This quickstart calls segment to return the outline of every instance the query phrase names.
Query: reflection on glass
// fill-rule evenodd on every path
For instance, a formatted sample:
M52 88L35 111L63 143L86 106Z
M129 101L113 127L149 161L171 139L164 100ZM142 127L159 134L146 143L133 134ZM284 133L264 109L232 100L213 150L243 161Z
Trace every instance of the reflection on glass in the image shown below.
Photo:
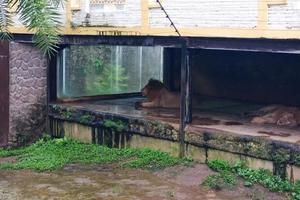
M78 46L72 45L59 53L58 66L57 74L58 78L57 84L58 98L71 97L89 96L107 94L114 94L138 92L147 82L151 78L162 80L163 76L163 47L147 47L125 46Z

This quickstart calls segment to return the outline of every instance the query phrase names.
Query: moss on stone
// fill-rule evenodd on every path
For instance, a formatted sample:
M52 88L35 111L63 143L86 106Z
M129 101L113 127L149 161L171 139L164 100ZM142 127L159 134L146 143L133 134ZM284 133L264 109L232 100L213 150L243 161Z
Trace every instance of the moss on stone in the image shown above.
M118 132L124 131L126 129L127 125L123 122L119 120L115 120L105 119L104 121L103 119L103 124L104 128L107 128L112 129Z
M80 123L85 124L90 124L94 121L95 117L95 116L89 114L85 114L85 115L80 116L79 121Z
M273 151L275 152L271 153L272 159L275 163L288 163L290 160L290 151L289 149L279 148L275 150Z

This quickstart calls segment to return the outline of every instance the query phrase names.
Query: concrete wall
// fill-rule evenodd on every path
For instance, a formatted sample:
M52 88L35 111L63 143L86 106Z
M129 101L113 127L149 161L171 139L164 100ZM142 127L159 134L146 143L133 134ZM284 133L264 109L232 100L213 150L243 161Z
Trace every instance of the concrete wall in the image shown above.
M174 22L178 27L197 28L201 27L204 28L208 27L212 28L254 28L257 24L257 5L258 5L256 0L234 0L236 1L228 0L191 0L187 1L183 0L164 0L163 4L166 10ZM169 27L170 23L163 12L160 8L154 8L150 10L150 27Z
M10 107L9 112L9 121L10 125L9 130L9 145L18 144L20 145L32 141L43 132L45 131L46 113L47 87L47 60L40 52L37 48L30 44L26 44L11 42L9 49L10 53L9 54L10 75L9 96Z
M87 25L85 24L87 13L89 13L90 17L88 20L90 24L88 26L111 26L128 27L141 26L141 1L137 0L126 0L126 3L122 5L96 5L90 4L89 8L86 8L85 1L81 1L81 7L85 9L77 10L73 11L72 19L73 25L78 26Z
M268 12L269 19L268 20L268 24L270 29L287 29L291 30L296 29L300 29L300 11L299 13L300 5L300 1L298 0L288 0L288 4L278 5L271 5Z
M178 27L191 28L227 28L250 29L258 28L258 24L263 20L267 23L270 29L288 30L291 29L300 29L300 13L299 15L300 3L298 0L289 0L280 4L276 0L268 2L266 8L259 5L265 0L192 0L188 1L184 0L161 0L164 7L174 22ZM76 25L83 26L86 19L86 14L90 13L89 26L111 26L128 27L141 26L142 18L142 12L148 12L149 16L149 25L153 28L161 28L170 27L170 23L165 14L156 3L156 7L153 1L149 0L148 9L142 11L141 0L125 0L124 4L115 6L114 4L108 5L104 3L98 5L88 4L86 1L82 0L80 4L80 9L74 10L72 16L72 22ZM263 15L267 12L267 19L260 18L259 15Z

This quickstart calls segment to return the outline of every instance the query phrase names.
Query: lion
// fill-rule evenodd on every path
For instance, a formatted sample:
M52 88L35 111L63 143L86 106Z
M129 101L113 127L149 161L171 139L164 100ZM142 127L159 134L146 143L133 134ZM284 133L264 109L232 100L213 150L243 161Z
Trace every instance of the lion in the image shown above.
M164 84L160 81L155 79L150 79L147 84L141 89L142 96L148 97L146 102L137 102L136 106L138 107L151 108L159 107L164 108L179 108L180 106L180 93L176 92L172 92L168 90Z
M300 109L296 107L291 107L279 105L270 105L272 106L267 106L262 108L256 112L258 116L256 116L252 118L251 123L258 124L275 124L280 126L284 126L295 127L299 125L300 125Z

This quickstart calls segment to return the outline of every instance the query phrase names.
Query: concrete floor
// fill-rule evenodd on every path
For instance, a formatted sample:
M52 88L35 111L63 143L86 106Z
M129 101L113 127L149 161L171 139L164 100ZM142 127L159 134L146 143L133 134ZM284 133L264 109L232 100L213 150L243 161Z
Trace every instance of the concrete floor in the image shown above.
M212 98L203 98L199 107L193 109L193 122L187 128L187 130L193 130L193 132L197 132L197 130L209 129L226 133L241 135L247 135L267 138L273 140L296 144L300 144L300 127L294 128L274 126L275 125L256 125L250 123L250 118L245 115L245 113L260 109L263 105L256 104L245 102ZM135 102L143 100L143 98L126 98L124 99L92 101L88 101L77 103L64 103L64 106L69 106L75 108L79 108L87 110L97 111L107 113L113 113L121 116L138 118L159 120L171 124L178 129L179 125L179 109L135 109Z

